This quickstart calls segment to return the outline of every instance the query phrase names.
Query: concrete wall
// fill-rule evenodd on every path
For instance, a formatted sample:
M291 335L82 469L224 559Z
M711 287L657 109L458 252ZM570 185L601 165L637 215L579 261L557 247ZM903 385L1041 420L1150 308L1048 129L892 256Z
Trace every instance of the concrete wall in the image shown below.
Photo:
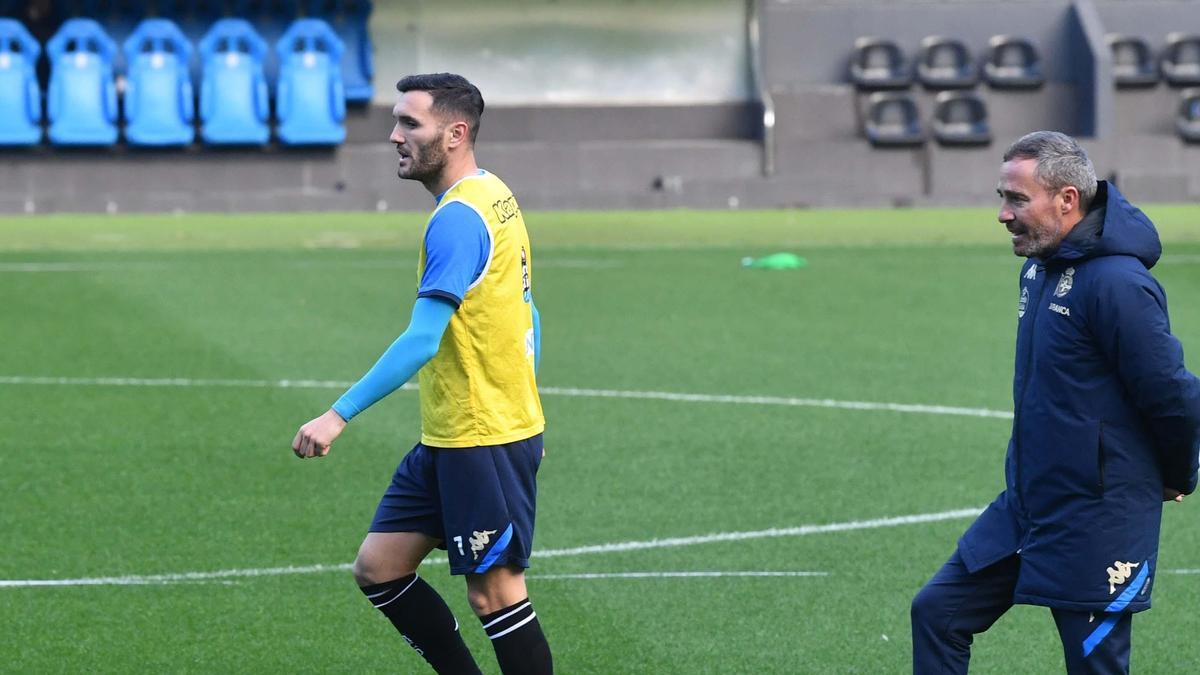
M401 76L415 72L459 72L481 87L489 104L512 106L712 103L751 100L745 25L746 0L509 0L501 3L494 0L387 0L376 2L371 24L376 46L376 101L387 105Z

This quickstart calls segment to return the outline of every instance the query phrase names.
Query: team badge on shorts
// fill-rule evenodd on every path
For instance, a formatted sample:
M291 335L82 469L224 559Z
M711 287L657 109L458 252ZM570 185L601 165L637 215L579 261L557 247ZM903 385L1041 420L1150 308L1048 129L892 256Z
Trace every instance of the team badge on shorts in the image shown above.
M483 531L474 531L468 540L472 551L473 559L477 561L480 553L486 548L490 541L491 536L496 534L497 530L487 530Z
M1117 586L1126 583L1133 573L1134 568L1138 567L1140 563L1136 562L1128 562L1114 561L1113 566L1106 568L1110 590L1110 595L1114 594L1117 589Z

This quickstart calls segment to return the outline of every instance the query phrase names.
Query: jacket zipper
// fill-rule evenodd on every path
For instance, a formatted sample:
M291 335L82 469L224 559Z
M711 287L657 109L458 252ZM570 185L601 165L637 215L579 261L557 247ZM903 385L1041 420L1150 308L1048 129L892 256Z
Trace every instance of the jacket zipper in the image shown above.
M1101 422L1099 426L1098 445L1098 458L1099 480L1099 485L1101 496L1103 496L1105 485L1106 454L1104 445L1103 432L1104 425Z
M1028 308L1032 311L1029 332L1028 348L1023 370L1025 374L1014 413L1014 484L1018 505L1022 514L1028 518L1028 513L1026 509L1020 481L1021 463L1020 415L1031 374L1029 366L1034 352L1034 344L1037 316L1044 298L1049 279L1049 269L1044 267L1046 276L1040 289L1036 306Z

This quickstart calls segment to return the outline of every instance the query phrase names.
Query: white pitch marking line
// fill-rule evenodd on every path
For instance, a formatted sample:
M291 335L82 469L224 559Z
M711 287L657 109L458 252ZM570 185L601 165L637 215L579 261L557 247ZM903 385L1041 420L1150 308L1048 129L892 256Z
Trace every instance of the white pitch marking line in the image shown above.
M122 272L152 270L166 270L172 267L166 262L146 262L138 261L121 263L113 262L0 262L0 272L34 273L89 272Z
M977 417L982 418L1013 419L1012 412L992 409L934 405L768 396L738 395L719 395L650 391L593 389L548 386L538 388L541 394L554 396L654 400L680 402L803 407ZM355 383L346 381L320 380L251 380L229 379L154 378L104 377L94 378L23 376L0 376L0 385L129 386L152 387L237 387L260 388L346 389ZM416 390L416 384L404 384L403 389Z
M550 574L535 574L527 575L528 579L545 580L586 580L609 579L644 579L667 578L760 578L797 577L824 577L829 576L829 572L819 571L669 571L665 572L622 572L600 573Z
M76 377L16 376L0 376L0 385L48 385L81 386L142 387L211 387L253 388L344 389L354 384L353 382L329 380L256 380L234 379L155 378L111 377L84 378ZM417 385L405 384L402 388L415 390Z
M564 396L663 400L681 402L718 403L828 408L860 410L968 416L988 418L1013 419L1012 412L988 409L935 405L857 401L769 396L693 394L669 392L606 390L552 387L539 387L539 393Z
M1200 574L1200 569L1194 568L1188 568L1186 569L1173 569L1165 570L1168 574L1185 575L1196 575Z
M110 262L102 261L18 261L14 262L0 262L0 273L78 273L156 271L174 271L190 268L187 262L145 261ZM338 268L361 269L404 269L414 267L416 262L396 260L369 260L339 261L335 260L307 261L286 261L287 266L293 268ZM599 260L564 258L539 259L538 269L549 268L576 269L612 269L621 267L623 262L615 260ZM190 269L198 269L194 264Z
M347 563L333 565L325 564L263 568L234 569L205 572L190 572L154 575L133 575L68 579L0 580L0 587L51 587L74 586L127 585L144 585L165 584L196 581L207 581L234 578L307 574L350 570L353 565Z
M868 529L875 529L966 518L978 516L984 508L978 507L957 510L818 525L807 525L785 528L774 528L751 531L716 533L696 536L621 542L535 552L536 557L543 558L666 548L779 537L794 537Z
M751 531L716 533L697 536L622 542L578 547L534 551L533 556L539 559L616 552L680 547L711 543L778 537L796 537L817 534L882 528L959 519L978 515L983 508L971 508L866 520ZM22 579L0 580L0 588L170 584L184 582L218 580L245 577L277 576L351 570L351 564L345 563L263 568L233 569L205 572L192 572L152 575L134 575L69 579ZM425 559L425 564L444 563L445 557Z

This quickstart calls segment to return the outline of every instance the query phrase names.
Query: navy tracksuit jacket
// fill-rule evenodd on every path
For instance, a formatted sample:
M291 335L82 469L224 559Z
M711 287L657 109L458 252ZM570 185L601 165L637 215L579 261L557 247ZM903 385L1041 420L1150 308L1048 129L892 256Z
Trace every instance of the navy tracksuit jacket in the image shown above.
M1189 494L1195 489L1200 438L1200 381L1185 369L1181 344L1171 335L1164 291L1148 271L1160 258L1161 244L1151 221L1112 186L1101 181L1094 206L1049 259L1026 261L1020 277L1014 387L1014 422L1006 460L1006 488L959 540L959 553L972 573L1019 551L1020 569L1014 602L1083 611L1140 611L1149 608L1157 555L1164 485Z

